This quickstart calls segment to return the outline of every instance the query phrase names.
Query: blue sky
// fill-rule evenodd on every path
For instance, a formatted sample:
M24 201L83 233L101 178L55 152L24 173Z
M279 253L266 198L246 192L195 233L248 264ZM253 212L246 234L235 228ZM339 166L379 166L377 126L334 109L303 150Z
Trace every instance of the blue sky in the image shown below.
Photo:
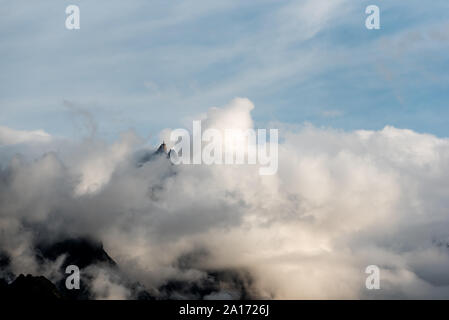
M270 122L305 123L348 130L361 129L380 129L387 125L449 137L449 1L439 0L428 3L412 0L368 1L335 0L279 1L269 0L251 1L122 1L52 0L36 2L18 1L0 1L0 125L22 130L42 129L53 135L71 137L80 135L79 123L87 113L96 123L100 136L113 137L123 130L133 129L143 136L155 135L163 128L184 127L187 119L204 112L211 106L222 106L237 96L249 98L255 105L253 116L258 127L266 127ZM70 31L65 28L65 7L70 4L79 5L81 13L81 30ZM365 7L372 3L381 8L381 30L365 29Z

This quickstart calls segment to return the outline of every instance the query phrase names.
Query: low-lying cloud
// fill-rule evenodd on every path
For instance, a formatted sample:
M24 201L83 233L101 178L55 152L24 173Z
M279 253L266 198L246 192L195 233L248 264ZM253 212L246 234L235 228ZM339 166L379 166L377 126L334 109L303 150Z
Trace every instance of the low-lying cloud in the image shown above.
M136 166L142 140L131 132L126 133L116 142L109 144L93 137L83 141L57 144L52 140L40 146L42 153L37 157L22 147L19 155L2 156L0 179L0 250L9 254L13 273L43 273L33 254L36 242L54 240L70 236L88 236L101 241L105 249L130 279L134 279L156 294L166 282L176 280L197 280L207 276L200 270L232 270L251 275L251 289L257 297L298 299L309 298L449 298L449 140L388 126L378 131L343 131L306 125L298 126L275 124L280 129L279 170L275 176L259 176L257 166L245 165L173 165L164 157ZM213 109L204 123L211 123L221 129L231 124L253 126L250 113L253 106L249 100L239 99L222 109ZM94 271L96 298L130 298L130 293L114 281L110 274ZM381 290L368 291L365 287L365 267L373 264L379 266L381 273ZM2 128L9 140L25 142L35 151L36 141L24 139L20 132ZM205 252L195 262L181 268L178 259L193 252ZM205 298L239 297L224 289Z

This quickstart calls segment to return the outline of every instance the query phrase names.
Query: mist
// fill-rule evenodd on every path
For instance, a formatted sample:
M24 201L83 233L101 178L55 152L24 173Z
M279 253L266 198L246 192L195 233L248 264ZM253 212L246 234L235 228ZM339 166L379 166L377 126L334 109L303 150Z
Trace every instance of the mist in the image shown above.
M250 293L252 297L281 299L416 298L449 298L449 139L389 126L377 131L362 130L345 131L302 124L271 123L270 127L279 129L279 167L276 175L260 176L258 165L173 165L167 158L159 157L137 165L141 152L153 152L144 139L132 131L124 132L115 142L106 142L94 134L78 141L54 137L41 130L26 132L0 126L0 250L10 258L9 271L14 274L43 274L56 282L55 263L42 264L35 260L36 244L74 237L87 237L100 241L128 279L136 280L156 296L164 296L164 285L171 281L205 282L208 276L206 270L226 270L246 281L245 289L228 288L230 274L215 293L205 298L241 298ZM238 98L221 108L211 108L203 118L203 128L254 128L251 112L254 106L250 100ZM132 299L132 295L111 270L91 268L87 271L93 277L96 299ZM365 268L369 265L378 265L381 271L381 290L367 290ZM159 136L167 142L171 128L166 128Z

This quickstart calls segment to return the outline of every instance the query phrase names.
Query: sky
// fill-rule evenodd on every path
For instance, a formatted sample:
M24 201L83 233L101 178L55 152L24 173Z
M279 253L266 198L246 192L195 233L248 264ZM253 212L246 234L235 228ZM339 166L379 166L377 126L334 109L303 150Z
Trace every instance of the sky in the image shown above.
M267 127L277 122L300 124L310 123L316 126L347 130L380 130L387 125L445 137L449 136L449 80L448 67L449 31L448 1L438 0L425 4L421 1L354 1L344 0L270 1L94 1L40 1L38 5L20 1L0 1L0 125L17 130L42 130L54 136L75 138L83 135L83 124L89 118L99 136L114 139L130 128L143 137L153 137L164 128L186 127L187 123L213 106L223 106L236 97L249 98L255 105L252 115L257 127ZM81 30L66 30L65 25L65 7L74 3L80 7ZM365 26L365 8L373 3L381 9L381 30L368 30Z

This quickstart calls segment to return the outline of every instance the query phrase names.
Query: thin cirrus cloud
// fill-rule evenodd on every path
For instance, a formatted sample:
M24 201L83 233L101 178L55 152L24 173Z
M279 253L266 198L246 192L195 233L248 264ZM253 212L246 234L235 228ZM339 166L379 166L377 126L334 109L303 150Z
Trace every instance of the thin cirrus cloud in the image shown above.
M47 0L32 8L24 2L7 3L3 9L9 14L0 21L2 32L1 116L4 125L31 129L39 127L53 134L72 136L74 131L63 122L67 115L64 100L85 106L98 120L100 133L113 135L127 128L134 128L143 135L154 134L166 126L177 126L184 117L201 112L211 105L223 105L234 96L248 96L259 106L254 115L256 121L261 123L276 120L300 123L307 121L319 125L328 125L345 129L380 129L387 125L410 128L443 136L447 136L445 118L448 80L444 71L448 41L446 34L447 20L439 14L447 8L446 1L436 1L425 7L418 1L382 3L381 8L381 30L366 30L364 24L365 8L370 2L324 1L261 1L257 3L198 1L168 4L162 1L125 3L118 1L80 3L82 22L80 31L72 32L64 29L64 4ZM315 112L334 105L341 106L344 118L321 117Z
M23 143L33 143L46 142L50 142L52 139L51 135L42 130L35 130L31 131L21 130L15 130L4 126L0 126L0 146L6 146L18 144Z

